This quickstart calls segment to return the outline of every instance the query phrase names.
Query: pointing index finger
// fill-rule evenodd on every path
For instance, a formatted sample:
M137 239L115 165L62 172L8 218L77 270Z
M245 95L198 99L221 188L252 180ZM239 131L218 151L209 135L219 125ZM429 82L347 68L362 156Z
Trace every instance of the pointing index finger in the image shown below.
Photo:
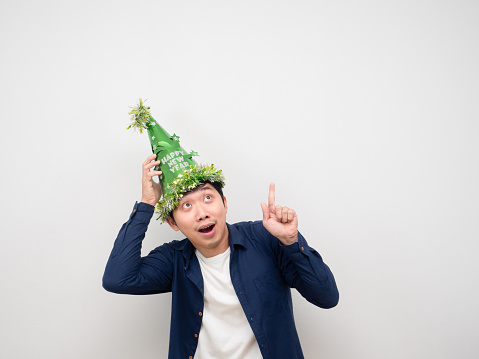
M268 199L268 206L270 210L270 211L274 211L275 205L275 184L273 183L270 184Z

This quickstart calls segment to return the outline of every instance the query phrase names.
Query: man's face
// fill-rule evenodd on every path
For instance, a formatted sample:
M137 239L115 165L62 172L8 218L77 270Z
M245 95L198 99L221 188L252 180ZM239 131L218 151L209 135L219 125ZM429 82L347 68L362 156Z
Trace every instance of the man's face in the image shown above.
M174 219L170 217L166 220L175 231L181 231L202 254L206 257L210 257L224 252L228 247L228 230L226 224L227 203L224 197L224 204L220 195L211 184L205 184L196 189L195 191L185 194L173 212Z

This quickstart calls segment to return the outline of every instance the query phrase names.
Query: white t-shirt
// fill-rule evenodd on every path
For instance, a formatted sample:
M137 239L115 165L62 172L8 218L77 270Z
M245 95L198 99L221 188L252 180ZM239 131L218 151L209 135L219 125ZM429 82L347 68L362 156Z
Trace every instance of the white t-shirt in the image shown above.
M258 344L235 292L230 275L230 247L227 251L214 257L206 258L196 249L196 255L200 264L204 285L204 306L202 323L198 339L198 344L194 359L258 359L262 358Z

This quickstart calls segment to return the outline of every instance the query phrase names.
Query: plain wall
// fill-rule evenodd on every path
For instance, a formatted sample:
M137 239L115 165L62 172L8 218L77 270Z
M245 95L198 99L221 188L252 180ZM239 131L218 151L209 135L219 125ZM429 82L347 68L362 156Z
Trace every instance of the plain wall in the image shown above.
M20 1L0 3L1 206L0 277L0 358L167 358L171 294L137 297L110 294L101 288L101 277L116 235L140 195L141 164L151 151L147 136L127 132L129 107L146 98L153 115L169 132L179 134L183 148L200 152L200 162L217 164L225 173L230 222L261 219L260 201L267 201L268 183L276 182L277 203L297 209L301 231L334 272L341 295L339 306L328 311L315 307L294 292L295 316L305 356L313 359L476 358L479 351L478 282L479 146L478 142L479 48L478 2L471 1L218 1ZM183 237L153 220L143 246L144 253L166 241Z

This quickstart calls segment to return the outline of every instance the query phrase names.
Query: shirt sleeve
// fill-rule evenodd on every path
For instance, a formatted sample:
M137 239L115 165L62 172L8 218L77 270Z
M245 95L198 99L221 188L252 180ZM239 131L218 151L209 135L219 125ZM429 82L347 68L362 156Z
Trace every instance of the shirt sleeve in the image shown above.
M167 243L153 250L147 257L141 257L141 251L142 243L154 210L153 206L141 202L136 203L128 220L121 228L116 239L105 269L103 277L103 287L108 291L121 294L150 294L161 293L171 291L171 286L173 267L172 259L173 253L173 249Z
M270 236L276 240L278 259L279 266L288 285L293 288L297 289L303 297L313 304L322 308L331 308L337 305L339 298L339 294L333 274L320 255L316 250L309 246L304 237L299 233L298 237L298 242L287 246L283 245L274 237Z

